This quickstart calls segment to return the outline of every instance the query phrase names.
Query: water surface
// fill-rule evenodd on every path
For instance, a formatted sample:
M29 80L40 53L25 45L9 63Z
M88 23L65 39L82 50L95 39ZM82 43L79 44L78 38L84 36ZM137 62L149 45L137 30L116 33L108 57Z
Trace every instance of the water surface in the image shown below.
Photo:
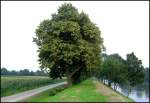
M139 85L138 85L132 88L131 91L132 92L129 92L127 86L119 86L117 89L117 91L126 96L127 96L132 99L136 102L149 102L149 84L144 84L146 85L141 84ZM112 87L113 89L113 86Z

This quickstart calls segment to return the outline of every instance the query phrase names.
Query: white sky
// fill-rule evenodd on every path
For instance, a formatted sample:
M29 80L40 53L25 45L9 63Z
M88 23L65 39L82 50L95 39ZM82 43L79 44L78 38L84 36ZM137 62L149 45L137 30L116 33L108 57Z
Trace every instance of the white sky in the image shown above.
M104 44L106 47L108 54L114 53L118 53L124 58L126 58L126 54L129 53L134 52L137 57L142 60L145 67L149 66L149 2L147 1L105 1L64 1L66 2L70 2L77 8L79 12L83 11L88 14L91 20L98 25L100 29L102 34L101 34L104 39ZM50 18L52 13L56 13L59 6L65 2L63 1L1 1L1 30L1 67L5 67L10 70L14 69L17 70L24 69L26 68L34 71L38 69L39 65L37 61L38 59L37 48L36 44L32 42L32 37L34 37L36 28L42 20Z

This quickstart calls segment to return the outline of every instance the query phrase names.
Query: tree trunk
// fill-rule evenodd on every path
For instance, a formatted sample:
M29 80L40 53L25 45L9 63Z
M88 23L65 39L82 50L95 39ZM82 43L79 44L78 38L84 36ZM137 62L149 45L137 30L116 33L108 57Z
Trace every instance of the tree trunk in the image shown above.
M108 81L108 86L111 87L111 81Z
M68 69L66 69L66 73L68 85L69 87L72 86L72 78L71 77Z
M104 85L105 83L105 78L103 81Z
M116 83L115 90L117 90L117 85Z
M130 85L129 92L130 93L131 93L132 87Z
M114 84L114 91L115 89L115 82Z
M115 83L114 83L114 88L115 92L117 88L117 84Z
M73 75L81 69L81 67L80 67L72 72L70 73L68 68L67 67L66 65L66 73L68 84L68 86L72 86L74 81Z
M73 82L71 76L68 76L67 78L69 88L71 85L72 87Z
M128 85L128 93L127 95L128 97L131 92L131 87L132 86Z

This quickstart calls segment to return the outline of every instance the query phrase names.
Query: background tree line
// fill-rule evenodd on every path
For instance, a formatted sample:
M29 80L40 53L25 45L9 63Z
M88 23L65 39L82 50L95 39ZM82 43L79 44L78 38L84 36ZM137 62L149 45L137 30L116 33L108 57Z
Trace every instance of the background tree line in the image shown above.
M1 75L7 75L20 76L47 76L48 74L42 70L38 70L34 72L35 71L29 71L28 69L24 69L19 71L12 70L10 71L5 68L1 68Z
M138 59L134 53L133 52L131 53L126 55L126 60L122 58L119 54L112 54L108 55L104 53L104 54L101 55L102 63L100 68L101 68L98 74L99 74L98 77L103 83L109 85L107 86L111 86L113 84L115 91L117 87L117 86L128 85L128 89L131 90L131 88L146 81L148 82L149 78L148 72L149 74L149 68L144 68L142 64L142 61Z

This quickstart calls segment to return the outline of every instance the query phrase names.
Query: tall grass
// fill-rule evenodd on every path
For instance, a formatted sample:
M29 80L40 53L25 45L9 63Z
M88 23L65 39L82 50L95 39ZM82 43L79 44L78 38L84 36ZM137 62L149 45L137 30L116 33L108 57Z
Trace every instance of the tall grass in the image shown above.
M53 80L48 77L36 76L10 76L6 77L8 76L5 76L1 77L1 97L4 96L5 96L17 93L19 92L28 90L42 86L55 83L59 82L64 81L64 79L62 80Z

